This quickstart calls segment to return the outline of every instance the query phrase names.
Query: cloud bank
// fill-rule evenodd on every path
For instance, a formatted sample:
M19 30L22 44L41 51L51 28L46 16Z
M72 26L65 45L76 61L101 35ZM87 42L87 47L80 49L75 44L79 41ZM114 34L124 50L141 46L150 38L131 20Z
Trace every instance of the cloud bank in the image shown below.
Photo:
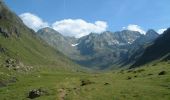
M123 27L123 29L125 29L133 31L137 31L141 33L142 34L146 34L146 32L139 26L134 24L130 24L126 27ZM162 34L163 32L167 30L167 28L161 28L163 29L158 29L157 32L158 34Z
M146 34L146 32L139 26L134 24L130 24L126 27L123 27L123 29L126 29L132 31L137 31L141 33L142 34Z
M106 22L102 21L97 21L94 23L89 23L81 19L64 19L66 20L56 21L53 25L52 23L52 28L61 33L67 36L74 36L78 38L83 36L87 35L92 32L97 33L102 33L100 32L106 31L107 27L108 27Z
M46 22L44 21L39 17L31 13L24 13L18 16L20 16L20 17L27 26L35 31L37 31L42 28L46 27L50 27L54 29L62 34L66 36L73 36L77 38L87 35L92 32L96 33L100 33L104 31L106 31L106 30L108 26L106 22L102 21L97 21L93 23L90 23L82 19L66 19L54 22L54 23L50 25Z
M37 31L42 28L47 27L49 26L47 22L44 21L39 17L33 14L29 13L24 13L18 16L23 20L23 21L26 26L27 24L27 26L35 31Z

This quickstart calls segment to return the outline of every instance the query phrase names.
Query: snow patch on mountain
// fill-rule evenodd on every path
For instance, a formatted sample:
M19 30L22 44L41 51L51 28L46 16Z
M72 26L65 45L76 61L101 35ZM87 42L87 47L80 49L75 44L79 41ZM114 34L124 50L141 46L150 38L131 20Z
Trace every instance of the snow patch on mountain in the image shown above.
M77 44L71 44L71 46L75 47L76 46L80 43L75 43Z

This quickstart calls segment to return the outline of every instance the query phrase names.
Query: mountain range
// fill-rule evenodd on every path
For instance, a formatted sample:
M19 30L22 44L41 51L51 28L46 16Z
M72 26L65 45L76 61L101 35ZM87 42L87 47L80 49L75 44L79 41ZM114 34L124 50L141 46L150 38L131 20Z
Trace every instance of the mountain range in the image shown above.
M159 35L158 33L153 30L148 30L148 32L144 35L136 31L122 30L124 31L112 32L108 31L98 34L100 33L90 33L89 35L79 38L64 36L60 33L50 28L43 28L38 31L37 34L39 36L48 43L48 44L57 49L71 59L79 64L83 66L90 67L88 68L100 69L115 68L114 66L119 67L117 66L121 67L127 65L127 66L133 64L138 57L139 56L140 56L145 49L145 46L148 45L156 39Z

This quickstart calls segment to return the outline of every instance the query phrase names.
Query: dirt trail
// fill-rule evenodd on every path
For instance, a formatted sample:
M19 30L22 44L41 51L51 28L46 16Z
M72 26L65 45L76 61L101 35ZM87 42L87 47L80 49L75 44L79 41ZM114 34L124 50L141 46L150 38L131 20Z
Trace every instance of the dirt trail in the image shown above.
M61 100L65 100L65 98L66 94L67 94L65 89L63 88L61 89L59 89L58 92L59 92L58 99Z

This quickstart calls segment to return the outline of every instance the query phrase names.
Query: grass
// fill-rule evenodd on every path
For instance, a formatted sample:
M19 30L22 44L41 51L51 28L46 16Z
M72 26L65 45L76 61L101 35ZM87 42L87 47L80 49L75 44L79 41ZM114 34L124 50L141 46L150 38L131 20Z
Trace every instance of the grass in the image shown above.
M170 70L169 65L166 61L155 65L151 64L131 71L127 70L119 70L109 72L101 73L88 73L76 72L54 71L47 71L42 70L39 72L32 72L32 74L15 75L17 76L18 80L16 83L12 83L10 84L6 87L0 88L0 100L29 100L27 97L29 91L33 89L40 88L40 87L45 89L49 92L47 94L34 99L37 100L169 100L170 98ZM79 86L81 85L81 80L89 80L94 83L83 86ZM65 90L64 91L64 99L61 99L60 96L61 92L59 90L61 89ZM159 75L157 74L161 71L166 71L166 75ZM103 84L108 83L110 84L105 85ZM132 77L129 80L128 77Z

